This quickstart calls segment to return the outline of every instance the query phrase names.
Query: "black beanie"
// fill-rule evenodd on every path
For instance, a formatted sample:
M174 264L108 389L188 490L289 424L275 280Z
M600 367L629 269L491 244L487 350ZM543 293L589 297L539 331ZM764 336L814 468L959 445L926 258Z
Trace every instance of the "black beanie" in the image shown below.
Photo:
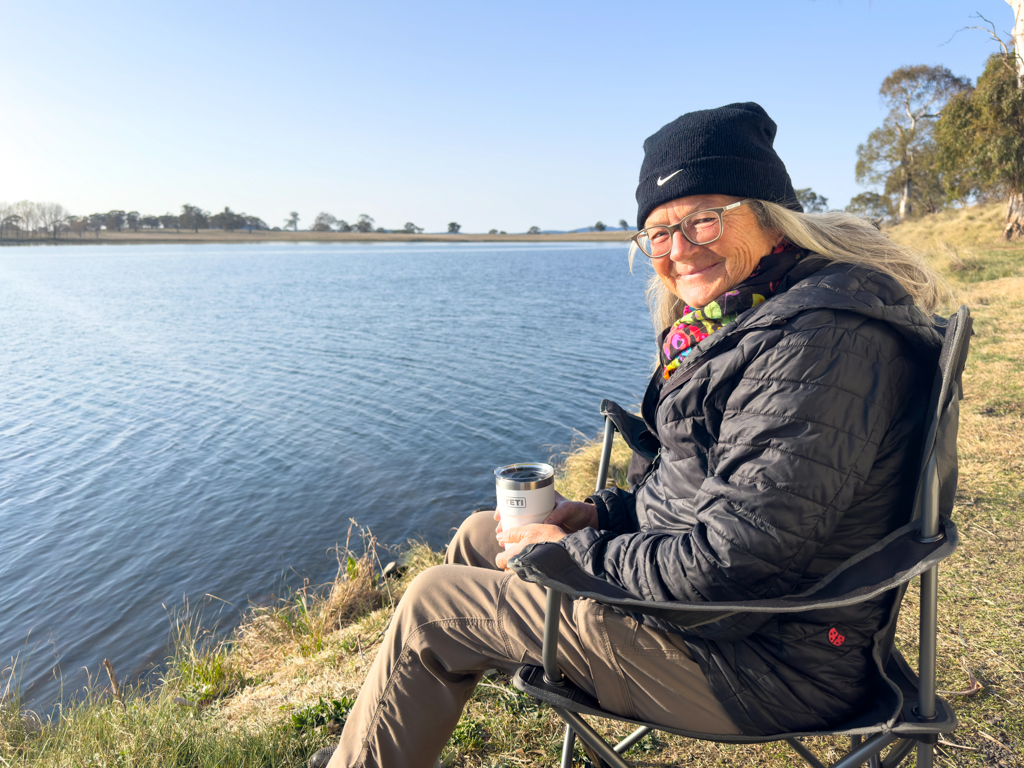
M645 153L636 194L638 205L638 229L642 228L649 214L661 204L682 197L700 194L718 194L771 201L799 212L803 211L783 162L772 146L778 127L759 104L748 102L730 104L719 108L689 112L663 127L644 142Z

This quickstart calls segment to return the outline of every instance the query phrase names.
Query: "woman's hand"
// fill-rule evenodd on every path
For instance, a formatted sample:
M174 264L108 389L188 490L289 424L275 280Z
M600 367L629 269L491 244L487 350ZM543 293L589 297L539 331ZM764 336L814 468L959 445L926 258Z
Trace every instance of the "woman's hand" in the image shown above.
M598 521L596 506L588 503L568 500L556 491L554 493L556 506L542 524L558 526L566 533L572 533L588 527L597 527ZM496 534L501 534L500 511L494 510L494 520L498 522L496 529Z
M596 506L585 502L569 501L556 492L556 505L550 515L545 519L544 524L560 526L567 534L591 527L597 528L598 520Z
M499 569L506 569L508 560L517 554L526 544L533 543L558 541L567 534L589 527L596 527L598 522L596 506L590 504L568 500L555 491L556 506L542 524L537 524L513 528L506 532L502 530L499 511L495 511L494 518L499 523L495 530L499 543L513 545L497 556L495 562Z
M510 545L507 549L497 555L495 562L499 570L506 570L508 561L522 550L525 545L533 543L548 542L555 542L566 536L565 531L555 525L541 524L534 524L512 528L498 533L497 538L500 543Z

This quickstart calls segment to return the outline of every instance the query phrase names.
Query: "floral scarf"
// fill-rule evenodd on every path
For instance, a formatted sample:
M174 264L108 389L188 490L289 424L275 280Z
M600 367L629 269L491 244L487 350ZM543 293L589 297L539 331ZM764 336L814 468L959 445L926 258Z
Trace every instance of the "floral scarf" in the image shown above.
M681 365L683 358L689 355L695 345L717 330L734 321L739 313L763 303L777 291L783 278L803 256L804 252L783 241L769 255L762 258L749 277L733 289L721 295L703 307L695 308L686 305L684 313L669 329L664 338L662 353L663 373L665 380Z

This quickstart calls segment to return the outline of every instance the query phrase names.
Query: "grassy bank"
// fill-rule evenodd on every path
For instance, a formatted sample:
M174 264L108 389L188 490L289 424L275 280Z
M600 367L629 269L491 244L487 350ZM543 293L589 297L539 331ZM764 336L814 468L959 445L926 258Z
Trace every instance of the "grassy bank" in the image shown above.
M226 243L237 244L304 242L326 243L357 243L438 242L454 243L469 242L625 242L632 233L620 231L527 234L523 233L503 234L430 234L334 232L288 231L229 231L215 230L185 231L149 230L110 232L104 230L98 233L88 233L83 236L65 235L55 239L46 237L17 239L6 238L0 239L0 246L31 245L98 245L121 244L129 245Z
M118 699L100 685L47 723L22 710L14 688L16 669L6 668L0 678L0 766L303 766L307 756L334 737L332 718L342 718L371 661L393 607L415 574L439 561L440 555L419 544L405 548L400 576L380 578L380 563L393 557L370 542L341 552L338 577L332 584L304 589L273 607L253 609L229 640L216 640L182 615L176 623L177 651L159 688L127 692ZM1024 329L1024 247L999 244L999 217L988 209L968 210L891 229L892 238L921 244L973 311L976 331L966 374L960 433L960 481L955 518L961 530L962 546L940 569L939 688L951 694L962 727L939 748L939 766L1013 766L1024 764L1024 651L1018 637L1024 629L1024 556ZM561 735L557 719L496 676L480 685L444 755L446 766L535 766L556 764ZM631 755L642 765L803 766L780 745L747 747L696 743L660 735L640 742ZM597 464L598 446L590 443L564 459L558 486L568 497L581 498L590 491ZM897 640L904 649L914 648L916 587L909 594ZM613 458L613 476L622 480L628 455L619 443ZM823 740L810 746L824 756L838 744Z

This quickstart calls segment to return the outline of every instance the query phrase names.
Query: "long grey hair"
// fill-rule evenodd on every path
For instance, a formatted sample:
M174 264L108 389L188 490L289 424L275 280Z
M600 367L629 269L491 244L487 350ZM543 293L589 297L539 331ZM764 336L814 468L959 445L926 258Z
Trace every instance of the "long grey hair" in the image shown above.
M949 289L934 268L919 254L894 242L864 219L846 213L836 212L817 214L799 213L771 202L755 200L750 205L761 227L766 230L780 232L788 242L835 262L861 265L890 276L902 285L919 308L929 314L949 298ZM655 273L647 285L647 297L656 333L672 325L683 313L684 302L669 291ZM629 257L631 267L637 248L634 242Z

